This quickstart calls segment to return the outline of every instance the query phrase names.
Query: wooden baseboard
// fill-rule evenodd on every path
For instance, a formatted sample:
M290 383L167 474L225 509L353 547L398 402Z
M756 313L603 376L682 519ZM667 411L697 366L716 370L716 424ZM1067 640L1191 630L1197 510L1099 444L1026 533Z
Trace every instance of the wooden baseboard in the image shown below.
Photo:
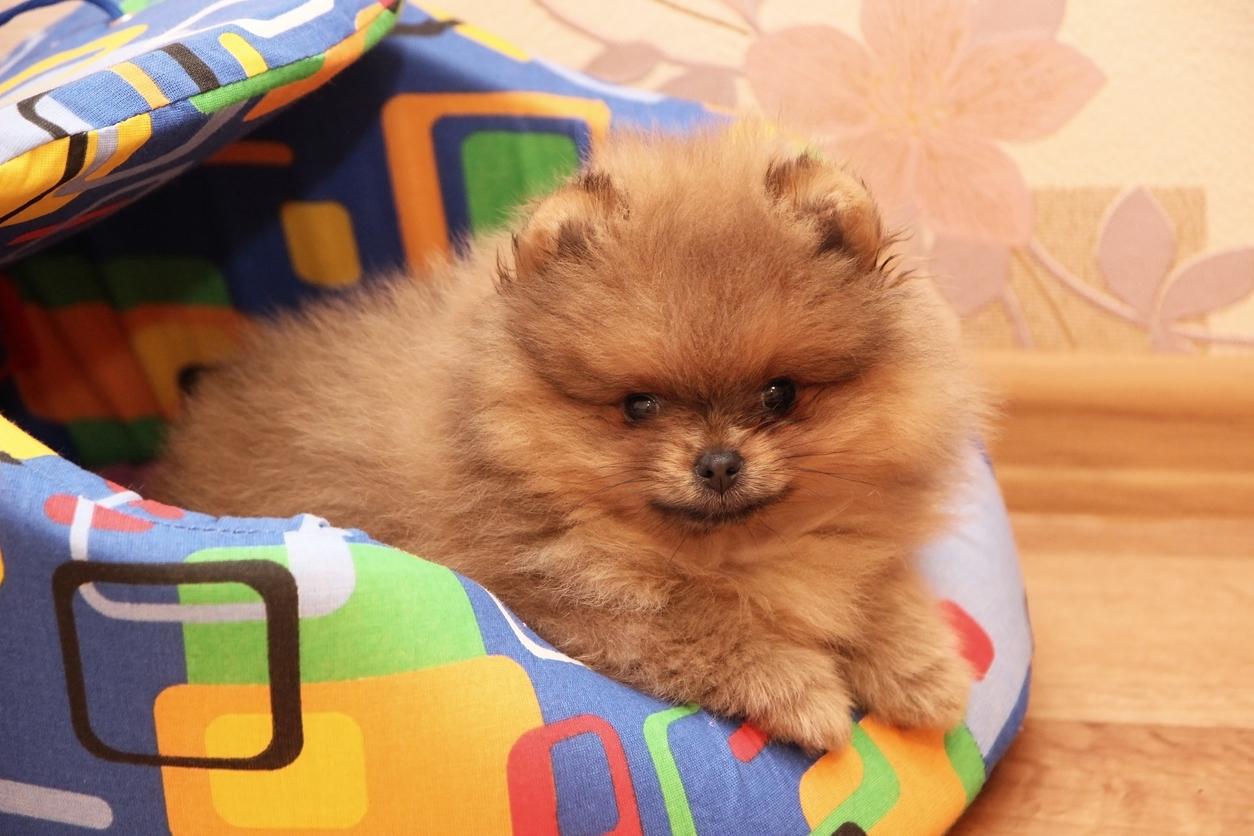
M1165 513L1211 516L1254 515L1254 356L1070 355L1064 354L989 354L979 358L982 370L1002 409L1002 419L990 445L1010 508L1019 511L1145 515Z

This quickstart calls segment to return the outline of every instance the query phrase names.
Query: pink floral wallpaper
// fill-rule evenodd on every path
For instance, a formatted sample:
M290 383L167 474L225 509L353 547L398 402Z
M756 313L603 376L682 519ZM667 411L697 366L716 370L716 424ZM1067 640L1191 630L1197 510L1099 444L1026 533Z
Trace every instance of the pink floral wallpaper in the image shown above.
M1238 34L1254 35L1253 17L1242 4L1178 19L1182 5L1168 0L1110 4L1105 18L1075 1L1043 0L643 0L610 4L555 0L445 0L450 12L490 27L532 52L610 81L695 98L735 111L755 111L807 135L856 169L873 187L890 222L916 230L904 247L920 273L930 277L964 321L969 341L987 348L1191 352L1254 349L1254 188L1245 169L1225 175L1222 162L1199 168L1194 159L1223 149L1223 120L1237 116L1254 128L1254 54ZM1155 83L1164 62L1174 62L1176 77L1193 73L1198 97L1212 96L1216 133L1209 134L1197 102L1146 101L1168 86ZM1213 197L1244 214L1223 216L1223 245L1209 245ZM1246 84L1246 93L1220 88L1208 62ZM1231 135L1227 142L1245 144L1249 136Z

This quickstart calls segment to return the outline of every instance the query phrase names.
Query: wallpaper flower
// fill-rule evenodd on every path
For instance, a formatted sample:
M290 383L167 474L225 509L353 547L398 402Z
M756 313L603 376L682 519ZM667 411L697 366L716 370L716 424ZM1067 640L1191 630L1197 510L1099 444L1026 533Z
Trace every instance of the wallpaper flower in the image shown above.
M1227 179L1218 163L1210 166L1209 189L1189 183L1201 151L1190 147L1206 123L1189 124L1181 114L1192 101L1130 106L1127 91L1142 87L1164 60L1188 94L1221 89L1204 68L1216 65L1248 80L1254 62L1228 46L1247 22L1240 14L1192 14L1190 39L1149 37L1172 27L1182 11L1167 0L1148 0L1105 10L1059 0L865 0L833 4L816 0L634 0L612 5L556 0L514 4L501 0L445 0L459 14L489 22L546 58L571 64L605 80L697 99L730 110L759 112L813 138L825 151L855 168L871 185L890 223L913 230L904 250L964 319L969 340L980 346L1133 351L1180 351L1254 347L1254 233L1208 248L1209 198ZM1028 183L1021 161L1025 154L1064 137L1068 148L1080 147L1096 176L1072 185L1049 171ZM1099 176L1130 156L1153 158L1135 147L1158 141L1165 123L1183 127L1162 156L1178 161L1173 169L1147 165L1136 175ZM1211 319L1239 307L1250 312L1236 331L1210 326ZM1239 123L1254 126L1254 99L1229 95ZM1068 37L1070 12L1086 15L1087 50ZM1121 99L1104 101L1112 83L1120 85Z
M1033 18L1026 4L995 19L978 15L965 0L864 0L861 7L862 43L830 26L795 27L763 35L749 47L745 73L764 112L777 112L826 139L830 147L860 171L893 215L905 207L917 209L919 219L940 231L979 241L1023 245L1031 235L1032 199L1016 164L997 142L1035 139L1057 130L1096 93L1104 78L1092 60L1056 40L1049 25Z

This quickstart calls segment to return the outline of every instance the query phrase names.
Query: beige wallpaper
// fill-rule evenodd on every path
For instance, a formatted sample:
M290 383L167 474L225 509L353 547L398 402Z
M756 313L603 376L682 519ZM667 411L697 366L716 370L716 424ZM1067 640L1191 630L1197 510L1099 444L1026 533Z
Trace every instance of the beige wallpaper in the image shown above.
M920 229L911 246L966 321L969 339L982 346L1121 351L1237 351L1254 349L1254 171L1249 144L1254 136L1254 12L1246 0L1213 0L1193 5L1170 0L644 0L443 0L443 11L490 29L529 52L616 81L763 113L802 130L863 171L893 219Z
M448 0L438 9L418 0L418 5L478 24L531 53L613 81L700 99L734 110L763 113L807 134L863 172L893 220L919 230L909 246L965 320L968 339L979 346L1065 350L1224 352L1254 350L1254 7L1246 0L852 0ZM24 15L0 31L0 49L72 4Z

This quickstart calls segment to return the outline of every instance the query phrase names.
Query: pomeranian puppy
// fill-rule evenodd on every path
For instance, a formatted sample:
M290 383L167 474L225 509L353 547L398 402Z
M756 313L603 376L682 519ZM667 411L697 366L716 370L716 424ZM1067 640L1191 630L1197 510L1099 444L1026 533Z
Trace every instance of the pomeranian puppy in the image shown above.
M547 640L598 671L662 698L748 719L771 736L819 751L847 743L854 706L905 727L949 727L961 721L971 677L949 628L912 567L912 551L938 533L984 407L957 348L955 327L927 284L894 274L885 262L886 239L873 200L857 178L811 154L798 154L762 131L740 127L685 137L619 136L597 149L580 173L526 209L515 233L480 239L465 258L288 315L256 330L232 362L204 376L169 436L153 494L190 508L221 515L320 515L451 567L490 589Z

